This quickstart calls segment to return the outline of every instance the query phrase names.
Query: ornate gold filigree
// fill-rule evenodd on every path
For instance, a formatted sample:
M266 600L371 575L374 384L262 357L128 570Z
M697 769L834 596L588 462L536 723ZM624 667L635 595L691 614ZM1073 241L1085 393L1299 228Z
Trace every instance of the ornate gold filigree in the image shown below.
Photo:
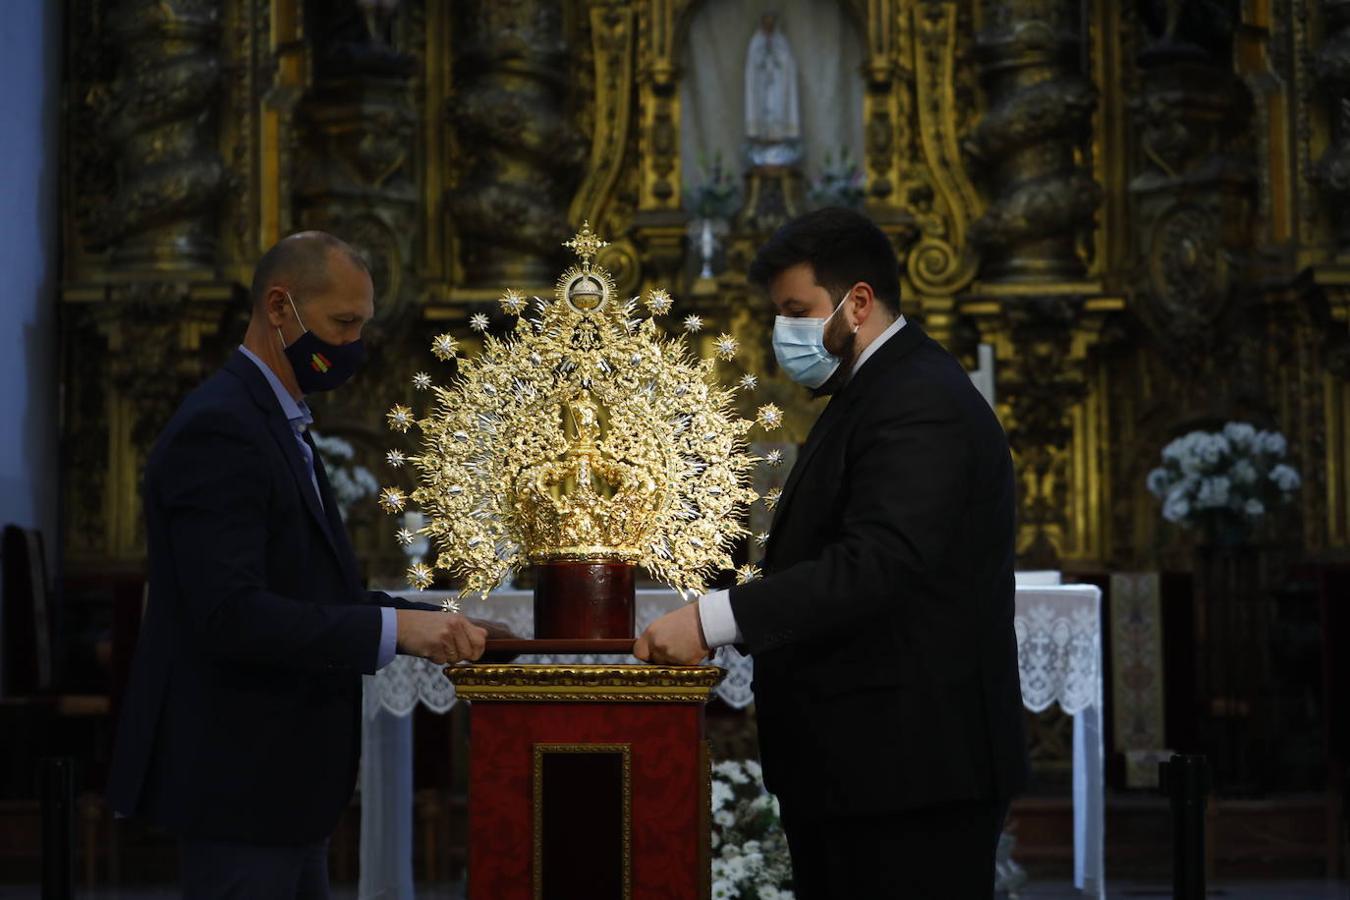
M446 674L454 684L458 696L468 700L510 702L559 701L594 702L706 702L727 672L715 666L545 665L488 664L446 667Z
M507 338L486 335L479 356L459 359L458 372L448 387L433 387L434 405L415 422L423 435L421 451L408 458L421 482L411 496L428 518L423 530L438 550L434 566L464 580L462 594L494 590L510 572L532 562L603 559L641 564L655 577L681 590L701 591L710 573L734 567L729 552L734 542L748 534L742 518L755 496L748 483L754 461L745 437L754 424L732 410L733 391L717 383L714 359L692 359L683 338L666 339L652 318L639 318L637 299L619 300L610 274L593 259L606 244L586 226L568 245L580 259L559 278L553 300L533 299L532 310L515 290L505 293L504 308L524 314ZM770 404L760 411L760 424L769 429L781 422L781 413ZM388 419L396 431L405 425L407 407L395 406ZM654 310L669 308L669 295L657 289L647 305ZM398 497L383 497L386 511L402 512ZM735 342L726 335L719 352L725 357Z

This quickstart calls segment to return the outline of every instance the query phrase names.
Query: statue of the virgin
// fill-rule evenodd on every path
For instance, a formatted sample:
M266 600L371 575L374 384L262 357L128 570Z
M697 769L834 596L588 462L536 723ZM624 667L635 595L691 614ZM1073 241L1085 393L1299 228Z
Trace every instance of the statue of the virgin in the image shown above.
M786 36L779 30L777 13L765 13L748 46L745 73L745 102L746 136L751 165L788 165L797 162L800 157L800 122L796 63Z

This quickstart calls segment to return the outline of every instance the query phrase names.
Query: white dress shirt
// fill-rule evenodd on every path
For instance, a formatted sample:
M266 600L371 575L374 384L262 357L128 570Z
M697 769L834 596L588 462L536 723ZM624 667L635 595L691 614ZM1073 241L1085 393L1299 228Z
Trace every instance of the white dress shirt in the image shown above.
M730 604L729 591L719 590L704 595L698 600L700 621L705 642L710 649L743 641L743 636L735 620ZM906 323L905 317L901 315L863 350L849 375L851 379L877 350L904 327Z

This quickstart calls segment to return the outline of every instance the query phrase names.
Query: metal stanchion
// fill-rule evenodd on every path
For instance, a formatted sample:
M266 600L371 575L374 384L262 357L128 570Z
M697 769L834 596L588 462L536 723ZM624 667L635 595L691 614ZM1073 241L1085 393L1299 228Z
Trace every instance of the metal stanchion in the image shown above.
M40 788L42 827L42 900L72 900L75 875L75 827L75 760L70 757L43 758L40 763Z
M1173 755L1169 761L1159 764L1161 789L1170 799L1173 837L1173 900L1204 900L1206 893L1205 850L1205 817L1208 795L1211 788L1211 776L1207 759L1202 755Z

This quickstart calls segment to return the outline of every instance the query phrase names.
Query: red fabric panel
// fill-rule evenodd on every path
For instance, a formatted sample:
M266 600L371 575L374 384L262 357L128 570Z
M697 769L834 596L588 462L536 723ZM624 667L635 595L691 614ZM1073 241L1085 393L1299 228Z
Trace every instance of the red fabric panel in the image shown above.
M527 703L474 701L471 714L469 890L472 900L528 900L532 897L533 749L536 743L626 743L631 745L632 898L684 900L700 896L704 877L700 852L707 837L700 828L699 815L705 789L700 759L705 730L701 704L667 703Z

